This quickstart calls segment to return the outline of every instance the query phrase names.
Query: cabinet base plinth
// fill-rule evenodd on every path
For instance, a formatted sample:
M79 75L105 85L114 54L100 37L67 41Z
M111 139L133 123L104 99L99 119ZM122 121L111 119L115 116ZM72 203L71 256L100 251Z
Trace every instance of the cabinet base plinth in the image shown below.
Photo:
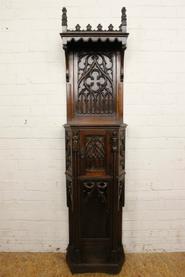
M67 251L66 260L69 267L72 273L72 274L77 273L96 273L94 272L100 273L117 274L121 271L123 264L125 260L125 255L122 247L121 252L119 249L119 256L117 256L117 261L111 262L113 261L110 261L106 263L105 262L101 263L95 262L96 263L91 262L87 263L73 261L74 255L73 258L70 254L70 251Z

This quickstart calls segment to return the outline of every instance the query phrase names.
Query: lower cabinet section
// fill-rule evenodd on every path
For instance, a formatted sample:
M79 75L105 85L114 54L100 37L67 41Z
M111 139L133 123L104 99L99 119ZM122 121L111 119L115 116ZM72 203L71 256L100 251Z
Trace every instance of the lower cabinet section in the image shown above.
M105 238L110 237L110 226L111 210L109 204L108 198L110 189L110 184L106 181L83 181L79 183L80 191L80 238Z
M82 256L82 263L105 263L109 260L110 250L110 239L100 239L102 240L94 239L86 239L85 241L81 240L82 250L81 254Z
M109 247L103 246L102 243L95 247L93 241L92 243L92 247L91 245L85 246L83 248L83 243L81 244L82 249L81 250L74 248L69 245L67 249L67 252L66 259L72 273L77 273L98 272L102 272L111 274L115 274L119 273L125 260L125 255L123 249L123 247L121 246L115 250L111 250L111 248Z
M67 204L69 208L69 244L67 250L67 261L73 273L88 272L96 272L119 273L124 260L124 253L122 243L122 207L124 204L124 177L125 171L124 162L125 126L105 127L106 126L99 127L95 126L91 127L72 126L66 125L66 162Z

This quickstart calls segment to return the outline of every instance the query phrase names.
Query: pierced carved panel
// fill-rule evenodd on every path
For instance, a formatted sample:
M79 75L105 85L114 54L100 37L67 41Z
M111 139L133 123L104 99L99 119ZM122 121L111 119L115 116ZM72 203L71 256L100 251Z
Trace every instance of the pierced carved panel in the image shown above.
M87 169L99 169L104 168L105 164L105 144L104 137L102 136L86 136L85 150L86 168Z
M105 203L107 200L107 189L108 183L103 181L102 182L98 181L98 182L93 181L89 181L87 182L83 182L83 192L85 201L87 201L92 197L95 192L97 196L101 203Z
M76 110L77 114L112 114L114 111L113 83L113 58L111 53L101 53L95 52L97 53L87 53L79 54L78 65L78 92L77 97Z

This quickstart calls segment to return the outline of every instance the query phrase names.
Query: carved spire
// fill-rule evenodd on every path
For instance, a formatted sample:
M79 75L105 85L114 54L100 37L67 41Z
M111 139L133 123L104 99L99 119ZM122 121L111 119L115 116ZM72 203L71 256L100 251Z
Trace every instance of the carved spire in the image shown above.
M121 11L122 13L121 20L121 24L124 26L128 25L126 24L127 22L126 12L126 8L124 6Z
M92 31L92 27L89 23L86 27L87 31Z
M100 24L98 24L97 29L98 31L102 31L102 25Z
M78 23L75 27L76 31L80 31L81 27Z
M126 32L127 20L126 12L126 8L124 6L121 11L121 20L120 31L125 32Z
M62 13L62 30L63 32L67 31L67 9L64 7L63 6Z
M111 23L108 27L109 32L110 31L113 31L114 27Z

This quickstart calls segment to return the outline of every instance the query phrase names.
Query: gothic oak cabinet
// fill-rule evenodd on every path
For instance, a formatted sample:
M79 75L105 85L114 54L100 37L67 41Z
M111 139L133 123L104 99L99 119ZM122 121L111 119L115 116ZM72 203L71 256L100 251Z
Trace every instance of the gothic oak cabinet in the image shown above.
M61 35L65 52L66 62L67 106L67 122L65 126L66 148L66 173L67 195L67 205L69 209L69 244L67 250L67 261L72 273L89 272L97 272L118 273L121 269L124 259L124 252L122 244L122 207L124 203L125 149L125 130L126 126L123 122L123 75L124 54L128 34L126 30L126 9L122 8L121 24L118 30L114 30L112 23L108 27L105 31L100 23L94 31L88 23L86 30L81 30L79 23L74 30L67 30L67 10L63 7L62 14L62 31Z

